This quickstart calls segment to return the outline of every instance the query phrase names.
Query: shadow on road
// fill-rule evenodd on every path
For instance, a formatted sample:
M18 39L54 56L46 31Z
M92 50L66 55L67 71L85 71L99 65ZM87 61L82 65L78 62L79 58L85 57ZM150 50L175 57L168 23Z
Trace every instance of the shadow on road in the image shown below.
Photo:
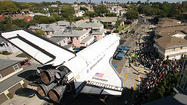
M43 105L132 105L133 101L133 89L131 89L125 88L123 94L124 95L118 96L104 96L94 95L80 94L75 98L74 98L71 96L65 95L62 100L60 104L54 103L56 104L48 102Z

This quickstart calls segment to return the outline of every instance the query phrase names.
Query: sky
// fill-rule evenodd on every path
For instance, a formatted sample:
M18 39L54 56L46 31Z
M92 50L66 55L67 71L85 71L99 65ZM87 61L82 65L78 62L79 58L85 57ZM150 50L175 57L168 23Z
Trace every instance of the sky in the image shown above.
M59 1L68 3L72 3L76 1L81 2L86 2L89 0L14 0L12 1L25 2L40 2L44 1L49 2ZM102 1L115 2L115 1L123 3L125 3L129 1L130 3L131 1L135 2L140 1L138 0L91 0L92 2L99 3ZM178 2L187 1L185 0L148 0L151 2L165 2L163 1L172 2ZM147 0L140 0L142 2L145 2Z

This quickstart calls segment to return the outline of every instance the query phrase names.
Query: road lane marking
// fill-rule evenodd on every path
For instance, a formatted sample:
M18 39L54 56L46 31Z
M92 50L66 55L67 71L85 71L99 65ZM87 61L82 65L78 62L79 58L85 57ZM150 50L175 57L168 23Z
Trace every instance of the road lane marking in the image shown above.
M127 67L120 67L123 68L129 68Z
M120 73L121 77L122 75L126 76L124 78L124 84L125 84L128 74L129 73Z
M139 74L137 74L136 79L134 85L134 90L135 92L136 88L138 80Z
M124 79L124 84L125 84L128 74L129 73L127 73Z

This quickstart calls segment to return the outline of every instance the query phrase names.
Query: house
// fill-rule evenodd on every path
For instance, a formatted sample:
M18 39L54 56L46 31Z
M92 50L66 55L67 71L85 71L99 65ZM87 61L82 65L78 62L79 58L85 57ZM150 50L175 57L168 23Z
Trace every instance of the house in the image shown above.
M92 19L92 22L95 23L99 23L106 24L110 27L114 27L116 24L118 17L96 17Z
M23 69L20 64L20 61L14 60L4 59L0 59L0 81L2 81L11 76L11 75L16 73L17 72L21 71Z
M33 17L36 16L45 16L50 17L51 16L50 13L46 14L40 13L31 13L26 16L29 16Z
M73 3L72 8L73 6L75 11L79 11L80 9L80 7L84 7L88 9L88 11L94 11L93 6L94 5L88 4L83 5L85 4L82 5L74 4Z
M159 51L160 56L164 58L165 59L180 59L185 55L187 55L187 40L185 39L179 38L172 36L164 36L166 37L162 37L158 39L157 39L154 45L155 48L156 46L158 53Z
M155 42L154 46L157 50L160 56L161 57L165 59L180 59L185 55L187 55L187 34L186 29L187 31L187 25L179 25L179 23L177 22L169 23L161 22L162 25L154 30L155 34ZM173 24L175 25L170 25Z
M158 23L158 27L168 27L180 25L183 25L183 23L181 23L181 21L175 19L165 18L160 18Z
M87 22L89 23L81 22L79 23L75 23L74 22L73 27L80 27L84 29L88 29L86 30L90 29L91 31L91 35L93 35L96 40L100 40L101 39L105 36L105 32L104 25L100 23L95 23Z
M102 39L105 35L106 31L105 29L97 30L98 29L93 29L91 34L94 36L94 39L98 40Z
M63 47L71 51L74 51L73 48L72 44L70 44L63 46Z
M70 22L64 21L58 21L57 24L59 26L65 27L69 27L70 26Z
M1 15L0 16L0 21L4 20L5 16Z
M78 11L73 15L77 17L82 17L85 13L82 9L82 11L80 10Z
M21 71L22 69L23 71L23 69L20 64L20 61L9 60L5 59L0 59L0 104L1 104L7 100L9 99L7 95L9 93L14 94L16 89L20 88L21 86L22 88L21 84L12 84L12 83L6 84L1 84L5 81L4 80L9 78L13 75ZM12 85L10 86L9 84L10 84Z
M31 26L28 28L32 31L40 30L44 31L45 36L46 35L51 35L55 33L53 32L60 31L65 31L63 30L67 27L62 26L64 25L59 24L60 22L59 23L45 24L38 24L35 26Z
M92 36L90 36L90 31L92 30L68 30L68 29L63 32L61 31L55 32L52 36L58 37L56 36L63 36L71 40L69 41L71 42L73 47L81 47L85 46L84 47L89 45L90 43L94 41L94 37Z
M61 36L53 36L48 39L50 40L55 43L56 43L61 46L69 50L73 51L73 47L72 44L68 44L72 42L71 41L69 37ZM56 33L55 32L55 34L56 34Z
M109 7L109 11L113 13L116 13L118 17L119 16L121 15L121 10L124 9L120 6L111 6L113 7Z
M30 16L26 17L24 17L26 23L27 22L28 22L32 20L33 18Z
M31 73L34 73L33 68L35 68L39 65L35 65L24 67L24 70L22 66L21 68L20 62L22 61L18 60L2 59L0 59L0 104L1 104L8 100L9 98L10 100L10 96L14 95L17 90L17 89L25 87L24 86L24 84L29 84L29 81L26 79L33 74Z
M50 7L58 7L58 5L57 4L54 4L50 5Z
M48 39L60 45L61 46L69 45L67 44L70 43L70 39L67 38L69 37L61 36L53 36ZM56 32L55 34L57 34Z

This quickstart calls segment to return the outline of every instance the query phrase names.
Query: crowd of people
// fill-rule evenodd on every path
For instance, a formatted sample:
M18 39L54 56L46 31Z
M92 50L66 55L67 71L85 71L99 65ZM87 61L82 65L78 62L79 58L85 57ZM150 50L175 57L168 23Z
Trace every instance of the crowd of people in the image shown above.
M181 70L182 66L182 62L179 60L171 60L167 59L165 60L162 58L160 58L158 52L157 54L153 45L154 43L153 36L151 36L147 38L147 39L144 43L138 44L139 46L139 50L134 50L136 57L134 57L130 60L136 64L140 64L144 66L145 70L147 67L150 71L151 72L147 73L146 77L144 78L141 77L141 82L140 89L141 97L137 97L142 101L140 102L145 101L145 100L149 95L151 90L157 86L158 86L158 82L161 81L166 78L169 73L171 73L173 74ZM143 97L142 95L143 92Z

